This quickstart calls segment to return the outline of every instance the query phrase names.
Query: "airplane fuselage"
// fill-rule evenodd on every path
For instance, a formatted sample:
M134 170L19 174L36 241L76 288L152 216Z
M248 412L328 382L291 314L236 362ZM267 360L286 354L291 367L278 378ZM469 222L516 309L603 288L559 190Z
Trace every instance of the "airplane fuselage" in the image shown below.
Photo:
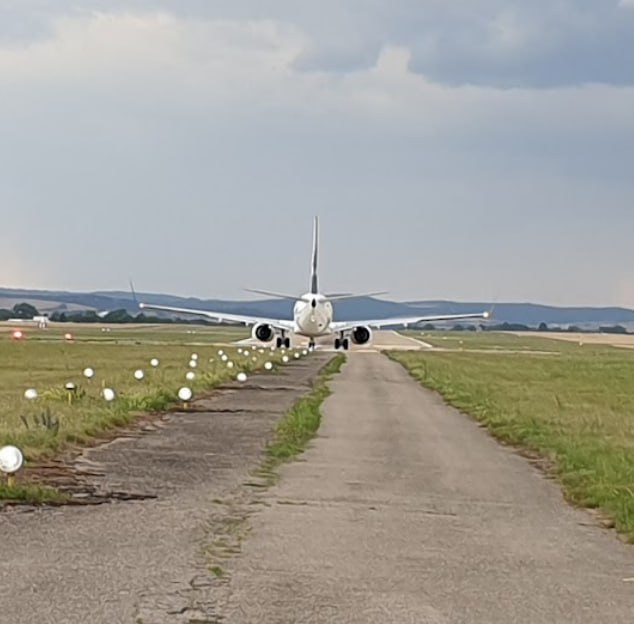
M331 325L333 318L333 307L331 303L324 295L320 294L306 293L295 303L293 313L295 327L294 332L299 335L311 338L327 335L331 333Z

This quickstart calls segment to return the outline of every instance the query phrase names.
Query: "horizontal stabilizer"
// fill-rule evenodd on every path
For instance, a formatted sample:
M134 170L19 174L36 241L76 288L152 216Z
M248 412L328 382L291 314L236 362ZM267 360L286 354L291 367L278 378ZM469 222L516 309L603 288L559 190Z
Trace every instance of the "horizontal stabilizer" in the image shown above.
M349 293L336 293L325 295L328 299L335 300L339 300L356 298L365 297L370 297L387 294L387 291L380 291L382 292L363 293L359 294Z
M267 291L255 289L244 289L245 291L263 295L281 299L284 299L296 301L299 297L297 296L278 293Z

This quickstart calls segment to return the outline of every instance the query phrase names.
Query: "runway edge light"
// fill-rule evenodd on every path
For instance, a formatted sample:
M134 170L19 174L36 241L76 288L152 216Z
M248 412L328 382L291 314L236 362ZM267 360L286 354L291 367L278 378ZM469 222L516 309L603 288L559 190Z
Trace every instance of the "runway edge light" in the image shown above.
M15 481L15 474L22 468L24 461L23 455L20 449L12 445L8 445L0 448L0 470L7 475L7 483L10 487L14 485Z
M178 394L179 399L183 402L183 407L187 410L188 404L192 397L192 390L188 387L184 386L179 389Z

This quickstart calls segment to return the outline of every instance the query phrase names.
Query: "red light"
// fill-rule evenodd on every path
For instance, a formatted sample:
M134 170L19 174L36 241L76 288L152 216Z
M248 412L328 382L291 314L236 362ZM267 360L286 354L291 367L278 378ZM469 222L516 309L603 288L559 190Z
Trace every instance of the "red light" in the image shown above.
M73 339L73 335L71 333L67 333L64 335L64 339L67 341L72 341Z
M24 334L21 330L17 329L12 331L12 338L15 340L20 340L24 338Z

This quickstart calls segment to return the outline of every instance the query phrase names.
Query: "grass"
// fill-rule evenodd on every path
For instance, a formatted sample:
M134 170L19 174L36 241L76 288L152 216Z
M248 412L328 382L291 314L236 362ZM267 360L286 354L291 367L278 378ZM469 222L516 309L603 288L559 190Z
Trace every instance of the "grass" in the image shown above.
M20 341L12 340L9 332L0 335L0 445L13 444L22 450L27 462L53 457L69 445L83 445L111 429L129 424L141 413L161 411L178 402L177 391L186 384L193 390L194 396L235 378L239 371L249 372L261 369L266 360L279 364L283 355L278 351L248 349L248 355L239 354L237 345L220 347L236 365L231 370L219 357L216 343L220 337L226 343L235 338L235 330L225 331L217 328L201 332L193 346L189 326L156 332L163 338L160 345L154 340L156 336L143 327L136 330L119 328L109 333L125 334L126 340L106 341L92 338L101 333L99 327L77 328L72 342L64 340L65 327L44 329L26 328L27 338ZM0 486L0 498L33 498L42 499L51 494L21 483L18 475L16 486ZM103 399L102 391L106 386L116 390L117 398L109 403ZM23 396L26 388L35 388L39 394L36 400L28 400ZM73 382L77 388L75 394L69 394L64 387L67 382ZM82 375L86 367L94 368L95 374L91 380ZM136 369L142 369L146 376L140 382L133 377ZM198 354L197 368L188 367L193 352ZM184 375L192 369L196 378L189 382ZM158 368L150 367L150 360L155 357L160 361Z
M553 473L561 482L566 497L577 505L600 509L629 541L634 542L634 380L634 352L608 347L582 347L566 344L557 357L525 353L495 354L460 352L397 352L389 354L391 358L403 364L420 383L440 393L448 403L468 413L483 424L500 440L531 451L546 459ZM527 338L524 344L533 345L533 339Z
M224 571L221 566L217 565L215 565L210 568L211 573L215 576L215 577L220 578L224 576Z
M270 472L282 463L290 460L302 452L309 440L313 438L321 423L321 404L330 394L328 383L333 376L339 372L346 359L344 353L339 353L325 365L316 380L310 393L306 396L299 399L284 418L277 424L274 439L267 447L267 457L263 470Z
M554 353L574 351L579 349L578 344L548 338L541 334L536 332L530 336L520 336L510 333L497 332L443 331L424 332L409 330L401 332L406 336L425 342L439 348L456 350L481 349L497 351L506 350L535 351L545 351Z
M63 501L67 498L63 494L52 488L31 484L18 484L10 486L5 483L0 483L0 500L27 501L38 502L44 504L49 503L58 503Z

